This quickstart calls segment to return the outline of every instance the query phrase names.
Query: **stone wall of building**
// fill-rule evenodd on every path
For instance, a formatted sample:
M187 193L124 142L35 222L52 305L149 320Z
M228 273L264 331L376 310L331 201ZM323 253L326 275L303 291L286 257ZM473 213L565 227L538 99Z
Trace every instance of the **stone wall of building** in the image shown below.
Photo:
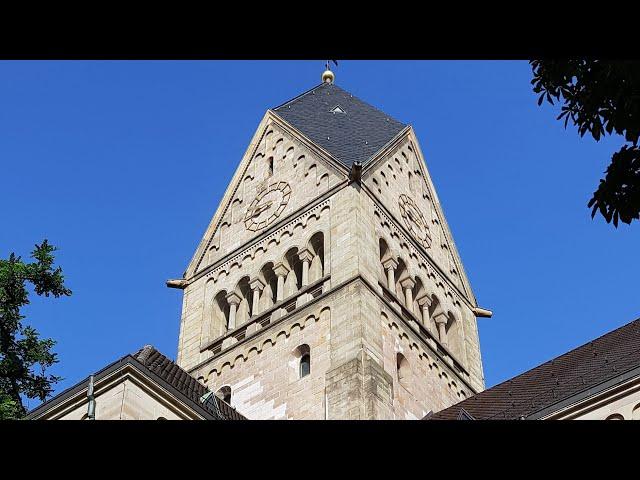
M596 394L588 397L545 416L544 419L564 419L587 420L640 420L640 377L636 376Z
M123 376L114 382L110 382L107 386L103 388L96 384L96 397L95 420L155 420L161 418L172 420L199 418L195 415L189 414L183 409L178 408L170 402L170 397L164 392L156 392L128 376ZM43 419L75 420L82 420L87 418L88 401L85 390L75 401L68 403L62 412L53 411L51 415L47 414Z
M416 244L424 239L419 232L408 233L398 199L413 195L425 209L432 197L416 154L406 138L374 167L378 181L393 162L403 159L392 180L377 193L373 175L365 176L365 186L348 182L345 173L281 124L266 122L253 150L248 153L234 176L235 180L200 247L184 295L178 364L215 392L230 386L233 406L250 419L369 419L420 418L430 411L446 407L484 387L476 322L471 310L474 301L462 269L457 266L457 254L435 206L429 214L432 250ZM257 226L250 221L254 196L271 184L282 187L273 199L289 198L277 217L265 223L257 213ZM301 379L297 374L302 347L311 353L311 374ZM389 284L388 262L397 270L393 284ZM410 184L397 176L415 172Z
M330 365L331 319L334 296L332 295L321 301L311 303L277 320L271 325L264 327L221 353L204 365L198 367L190 373L215 393L223 387L231 387L231 405L249 419L321 419L325 417L325 375ZM299 370L300 353L305 346L309 349L311 364L310 374L301 378Z

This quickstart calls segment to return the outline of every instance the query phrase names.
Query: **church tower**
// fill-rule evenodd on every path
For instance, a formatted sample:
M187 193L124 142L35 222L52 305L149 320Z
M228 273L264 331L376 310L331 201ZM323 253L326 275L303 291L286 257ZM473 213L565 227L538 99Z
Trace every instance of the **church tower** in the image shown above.
M266 112L182 279L169 281L168 286L184 289L177 363L249 419L413 419L443 409L483 389L484 385L476 317L490 313L478 308L451 235L413 129L369 105L334 84L332 75L325 72L323 83L289 101Z

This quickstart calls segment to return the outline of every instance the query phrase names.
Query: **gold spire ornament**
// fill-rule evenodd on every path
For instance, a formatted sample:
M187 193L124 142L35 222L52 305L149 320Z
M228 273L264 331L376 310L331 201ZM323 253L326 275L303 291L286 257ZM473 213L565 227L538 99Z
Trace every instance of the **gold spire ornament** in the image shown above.
M323 73L322 76L322 82L325 83L333 84L335 79L335 74L331 71L330 66L330 62L333 62L337 67L338 63L336 60L327 60L325 65L326 69Z

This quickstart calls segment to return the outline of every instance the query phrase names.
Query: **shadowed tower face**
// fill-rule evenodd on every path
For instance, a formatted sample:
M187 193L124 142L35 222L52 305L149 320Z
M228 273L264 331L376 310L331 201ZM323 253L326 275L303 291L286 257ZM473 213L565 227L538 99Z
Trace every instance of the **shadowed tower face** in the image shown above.
M430 411L439 411L484 388L474 298L412 128L391 118L328 81L265 114L181 282L184 293L177 363L250 419L389 419L421 418Z

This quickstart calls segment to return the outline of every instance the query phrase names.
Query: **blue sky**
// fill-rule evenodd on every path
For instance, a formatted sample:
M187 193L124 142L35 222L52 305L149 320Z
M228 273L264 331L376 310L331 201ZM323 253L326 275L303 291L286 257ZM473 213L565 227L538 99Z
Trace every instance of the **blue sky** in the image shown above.
M56 256L74 296L60 299L35 298L26 311L28 322L56 341L60 362L50 371L64 377L54 392L59 392L122 356L149 343L175 359L181 307L181 291L165 288L165 279L181 277L264 112L319 83L323 61L108 61L20 62L0 61L0 157L2 188L0 207L0 254L4 259L12 251L27 257L34 243L46 238L60 249ZM526 61L340 61L335 83L403 122L414 126L456 243L480 305L495 311L492 319L478 319L487 387L494 385L640 316L638 287L640 224L613 228L598 217L592 221L586 205L613 153L622 142L617 136L598 143L555 120L557 110L550 106L538 107L530 86L531 70ZM39 400L30 400L29 409L39 405Z

